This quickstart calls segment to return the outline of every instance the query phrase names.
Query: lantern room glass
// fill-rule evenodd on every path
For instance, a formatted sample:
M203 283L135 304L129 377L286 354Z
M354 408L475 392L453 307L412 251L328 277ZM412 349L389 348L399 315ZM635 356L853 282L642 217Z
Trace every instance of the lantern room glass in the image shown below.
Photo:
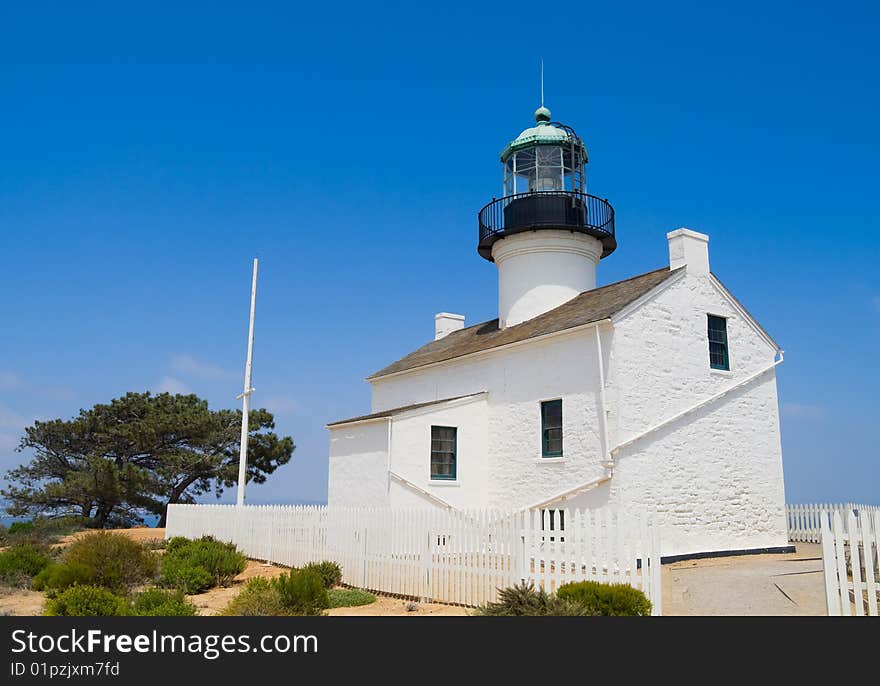
M504 164L504 176L503 187L505 196L527 193L581 190L574 187L574 171L570 146L550 145L538 145L517 151L510 156ZM575 164L579 164L580 160L575 160Z

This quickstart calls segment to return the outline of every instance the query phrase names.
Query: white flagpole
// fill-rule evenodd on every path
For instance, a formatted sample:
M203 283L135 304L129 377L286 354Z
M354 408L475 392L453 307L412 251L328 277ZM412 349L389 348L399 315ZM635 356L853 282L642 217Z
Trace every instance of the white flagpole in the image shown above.
M256 390L251 385L251 375L253 350L255 305L258 268L258 259L254 257L253 266L253 274L247 354L245 372L243 393L236 397L242 399L243 404L242 413L242 423L240 445L240 459L238 479L237 500L238 507L244 505L245 497L248 440L249 402L250 395Z

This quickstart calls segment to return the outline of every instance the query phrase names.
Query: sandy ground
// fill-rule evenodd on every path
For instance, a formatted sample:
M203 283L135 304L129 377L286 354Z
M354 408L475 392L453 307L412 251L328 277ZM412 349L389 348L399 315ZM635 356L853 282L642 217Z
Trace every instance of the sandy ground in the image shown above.
M474 609L435 603L415 603L415 610L406 610L412 601L399 598L384 596L377 596L376 602L372 604L363 606L336 608L328 610L328 615L335 616L466 616L472 613Z
M685 561L662 566L663 606L664 615L693 616L756 616L826 615L820 545L797 543L797 553L741 556ZM469 608L433 603L417 603L415 611L407 611L408 599L378 595L376 603L364 606L330 609L327 614L334 616L464 616L473 612ZM229 587L212 589L205 593L189 597L199 609L201 615L208 616L218 614L239 591L248 579L257 576L272 578L284 572L285 568L250 560L248 566ZM43 594L27 590L0 589L0 614L27 615L41 615L44 599ZM142 527L119 531L139 541L164 538L164 529ZM80 532L63 540L61 545L87 533Z
M663 615L687 616L826 616L821 552L819 544L796 543L797 552L790 554L751 555L686 561L664 565L662 570Z
M165 528L141 527L134 527L126 529L111 530L117 533L122 533L136 541L143 542L154 540L162 541L165 537ZM76 539L94 532L91 530L84 530L72 534L61 539L59 545L66 545Z
M426 604L418 603L416 611L408 611L406 607L410 601L386 596L377 596L377 601L369 605L330 609L327 614L334 616L418 616L435 615L456 616L467 615L470 610L466 608L433 603ZM274 578L288 570L284 567L269 565L251 560L244 572L236 577L231 587L211 589L204 593L187 597L199 608L200 615L207 616L218 614L240 591L244 583L249 579L255 577Z
M22 589L12 589L5 587L0 587L0 616L34 616L42 614L45 598L42 593L34 591Z

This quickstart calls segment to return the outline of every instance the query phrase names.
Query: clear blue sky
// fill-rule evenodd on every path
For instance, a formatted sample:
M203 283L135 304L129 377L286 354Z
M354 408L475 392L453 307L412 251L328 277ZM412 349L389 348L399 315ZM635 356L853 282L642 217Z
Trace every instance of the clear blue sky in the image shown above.
M24 425L36 418L63 417L131 390L192 390L219 406L234 407L241 386L252 256L261 256L254 376L255 402L276 411L279 431L295 436L294 461L249 494L253 501L320 501L326 497L327 422L369 411L367 375L432 338L435 311L464 312L470 323L494 318L496 306L496 269L476 255L476 211L500 190L499 149L529 123L538 101L538 59L545 59L547 103L555 117L575 126L590 150L589 187L616 206L619 250L599 266L603 284L667 264L665 232L683 225L709 234L712 268L787 351L778 374L788 501L854 500L878 502L878 354L880 350L880 249L878 91L880 12L876 3L518 3L185 3L3 3L0 16L0 469L23 459L13 449Z

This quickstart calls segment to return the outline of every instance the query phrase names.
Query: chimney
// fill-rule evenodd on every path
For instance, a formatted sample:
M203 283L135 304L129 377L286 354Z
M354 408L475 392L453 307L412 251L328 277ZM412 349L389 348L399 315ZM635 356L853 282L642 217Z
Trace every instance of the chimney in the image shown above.
M435 315L435 340L438 340L453 332L464 328L465 316L461 315L444 312L440 312Z
M667 234L669 246L670 269L684 268L688 274L700 276L708 275L710 271L709 266L708 246L709 236L686 228L680 228Z

